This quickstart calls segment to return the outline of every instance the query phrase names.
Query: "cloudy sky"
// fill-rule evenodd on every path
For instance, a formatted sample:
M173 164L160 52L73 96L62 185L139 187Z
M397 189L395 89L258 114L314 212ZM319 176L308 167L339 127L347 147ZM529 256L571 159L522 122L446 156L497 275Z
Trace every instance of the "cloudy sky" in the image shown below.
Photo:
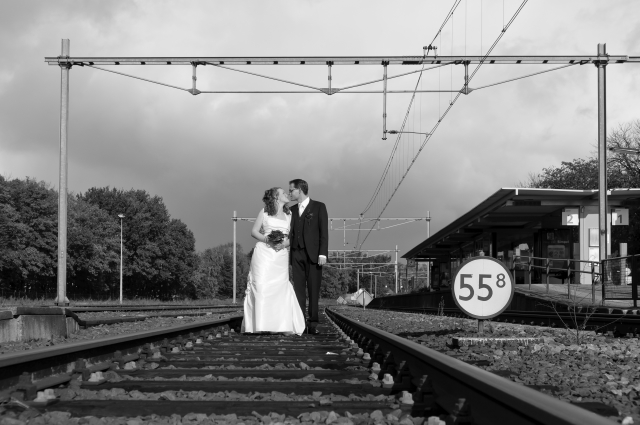
M367 207L389 157L395 139L381 140L382 95L376 94L202 94L198 96L93 69L76 67L71 70L69 157L69 189L78 193L95 186L144 189L163 198L172 216L183 220L194 232L199 250L232 240L232 211L249 218L259 211L264 190L273 186L285 186L292 177L309 181L311 197L326 202L331 217L356 217ZM52 1L4 0L0 22L0 171L5 177L22 178L28 176L57 185L58 167L60 69L44 64L44 57L60 55L60 39L71 39L71 56L222 56L419 55L434 36L454 1ZM597 137L596 67L576 66L461 96L422 152L386 210L385 217L423 217L430 210L434 232L502 187L510 187L541 168L593 153ZM606 42L609 54L640 55L640 3L636 1L530 0L492 54L596 54L598 42ZM440 55L484 53L521 2L516 0L463 0L450 23L434 42ZM608 128L640 118L640 64L608 66ZM210 90L263 90L296 89L285 85L210 66L198 68L198 87ZM424 221L371 234L363 248L388 249L398 245L402 254L427 237ZM450 101L449 93L417 95L406 129L428 132ZM319 87L326 87L326 66L244 67L244 69ZM183 87L191 85L191 67L129 67L117 70ZM471 83L471 88L545 69L539 66L484 66ZM382 77L382 66L332 67L335 88ZM422 89L459 89L463 81L462 66L425 72ZM388 129L398 129L404 117L411 95L393 94L388 99ZM405 169L416 151L420 140L406 136L399 152ZM389 89L413 89L418 76L414 75L389 81ZM238 224L239 241L248 251L252 244L249 223ZM389 196L388 189L365 215L377 215ZM343 249L342 231L330 235L330 249ZM389 75L416 69L390 65ZM347 249L354 245L356 232L349 232ZM364 88L380 89L380 84Z

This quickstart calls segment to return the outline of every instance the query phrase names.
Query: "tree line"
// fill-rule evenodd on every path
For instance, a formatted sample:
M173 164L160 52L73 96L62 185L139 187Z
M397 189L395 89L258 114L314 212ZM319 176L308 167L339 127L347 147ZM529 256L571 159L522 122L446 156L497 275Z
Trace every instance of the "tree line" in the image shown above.
M118 215L123 213L122 228L124 299L149 298L165 300L179 298L230 299L233 294L233 243L227 243L199 252L195 251L195 237L183 221L171 217L161 197L149 195L145 190L105 188L90 188L84 193L68 195L67 266L67 294L70 299L115 299L119 297L120 267L120 240L121 222ZM57 284L58 192L48 184L34 179L10 179L0 176L0 297L55 298ZM357 265L344 269L343 258L330 257L324 270L321 297L335 299L341 295L357 291ZM236 263L237 299L242 300L246 288L252 252L245 253L237 243ZM390 263L391 255L364 256L360 251L347 256L346 263ZM388 276L378 278L378 294L382 292L384 282L393 287L394 265L377 268ZM370 288L374 276L360 274L360 287Z
M640 152L640 119L621 124L610 132L606 139L607 153L606 169L607 175L607 189L640 188L640 156L636 153L629 153L610 151L610 149L623 148L630 149ZM544 169L538 173L531 173L526 181L519 183L520 187L538 188L598 190L598 157L595 153L585 158L578 158L571 161L564 161L558 166L552 166ZM628 255L640 253L640 205L629 201L629 226L612 226L612 235L614 243L620 236L628 243Z
M124 190L106 187L89 189L85 193L68 195L67 266L67 293L70 298L117 298L119 294L120 250L120 213L126 217L122 220L124 296L128 299L139 297L161 299L213 297L224 298L231 295L232 258L230 254L232 245L228 244L199 253L195 249L195 237L183 221L171 217L161 197L151 195L143 190ZM0 176L0 296L50 298L55 296L57 283L58 194L49 184L31 179L10 179ZM238 245L238 274L240 282L246 282L249 260Z

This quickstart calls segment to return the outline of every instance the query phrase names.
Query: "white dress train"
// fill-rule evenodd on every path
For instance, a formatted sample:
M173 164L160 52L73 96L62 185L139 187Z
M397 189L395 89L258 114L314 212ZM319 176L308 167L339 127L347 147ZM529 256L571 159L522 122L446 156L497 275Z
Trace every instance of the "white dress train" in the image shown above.
M253 252L244 301L244 316L242 326L242 332L252 333L257 332L276 332L302 334L305 328L305 319L298 302L292 285L289 279L289 249L284 249L277 251L264 242L257 242ZM266 235L277 229L288 234L290 229L291 216L287 215L285 220L270 216L263 211L263 228Z

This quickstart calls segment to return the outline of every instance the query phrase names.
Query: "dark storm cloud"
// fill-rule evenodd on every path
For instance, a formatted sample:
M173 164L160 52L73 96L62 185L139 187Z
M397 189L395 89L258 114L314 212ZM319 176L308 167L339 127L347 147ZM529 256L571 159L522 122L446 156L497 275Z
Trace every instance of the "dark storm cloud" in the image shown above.
M300 177L310 181L312 197L326 202L331 216L356 217L367 205L389 156L393 140L381 141L382 98L378 95L190 95L184 92L88 68L71 69L71 111L69 153L69 185L76 193L93 186L138 187L163 197L172 215L185 221L194 232L200 249L232 240L231 211L250 217L258 212L263 191L270 186L286 186L289 179ZM348 55L421 54L451 5L447 3L359 1L292 2L48 1L4 1L0 22L0 172L15 177L30 176L56 184L58 171L59 68L43 64L43 57L59 55L61 38L71 38L71 55L101 56L232 55ZM498 189L526 179L528 173L569 159L590 155L596 135L595 67L575 67L480 91L461 97L417 161L384 215L388 216L422 216L431 211L434 232ZM598 1L530 2L496 49L495 54L592 54L598 42L607 42L610 53L639 54L634 43L640 31L638 24L618 25L638 13L637 1L617 1L613 7ZM609 67L610 126L637 117L639 89L637 64ZM198 86L205 89L270 89L291 88L278 83L210 67L198 67ZM370 235L368 248L410 248L427 236L424 222ZM478 54L480 22L473 2L469 2L468 32L460 18L455 19L454 54ZM271 67L251 67L255 71L320 87L327 85L326 67ZM184 87L191 86L190 67L122 67L118 70ZM449 96L421 95L419 116L408 125L429 129L448 102ZM334 66L333 83L338 87L381 77L381 67L350 68ZM537 71L535 67L483 67L470 85L474 87ZM501 30L501 4L485 0L482 25L484 50ZM424 88L459 87L462 82L461 69L428 72L423 79ZM397 128L403 120L409 96L389 95L389 128ZM250 249L249 224L238 224L239 242ZM412 88L414 76L391 81L390 88ZM343 248L342 233L331 234L331 248ZM441 54L447 54L451 31L444 29ZM516 5L507 1L507 15ZM396 66L390 74L406 70ZM352 232L346 242L356 241Z

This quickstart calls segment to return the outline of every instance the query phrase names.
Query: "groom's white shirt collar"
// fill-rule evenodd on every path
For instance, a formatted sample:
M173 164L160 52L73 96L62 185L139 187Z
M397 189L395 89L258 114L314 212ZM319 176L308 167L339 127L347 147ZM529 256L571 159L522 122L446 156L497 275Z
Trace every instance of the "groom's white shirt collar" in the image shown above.
M310 201L310 199L308 196L304 201L299 204L299 208L306 209Z

